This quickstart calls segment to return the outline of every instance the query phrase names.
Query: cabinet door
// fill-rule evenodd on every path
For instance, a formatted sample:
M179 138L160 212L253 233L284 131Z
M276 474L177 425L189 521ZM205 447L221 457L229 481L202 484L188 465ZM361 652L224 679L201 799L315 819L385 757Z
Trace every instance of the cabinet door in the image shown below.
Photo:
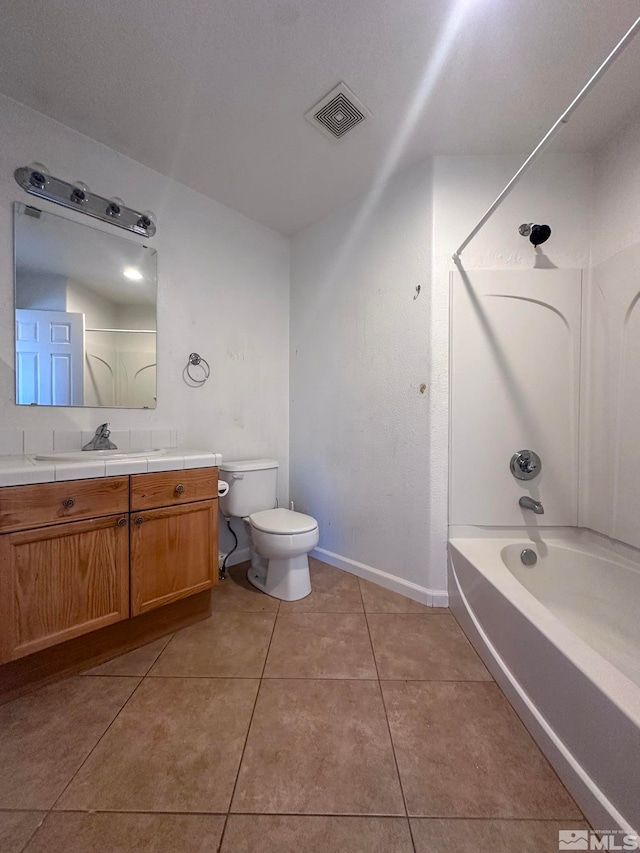
M33 529L0 536L0 660L4 662L21 657L129 617L128 584L128 518L126 514Z
M217 581L217 500L207 500L179 506L131 513L131 611L134 616L184 597L211 588Z

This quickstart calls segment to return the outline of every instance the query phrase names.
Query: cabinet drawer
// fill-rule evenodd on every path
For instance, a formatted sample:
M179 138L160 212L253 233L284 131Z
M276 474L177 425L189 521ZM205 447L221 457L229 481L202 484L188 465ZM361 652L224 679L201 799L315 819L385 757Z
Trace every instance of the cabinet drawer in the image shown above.
M218 469L213 467L133 475L131 477L131 511L178 505L203 500L217 498Z
M0 529L1 533L90 518L128 512L128 477L121 476L19 486L0 487Z

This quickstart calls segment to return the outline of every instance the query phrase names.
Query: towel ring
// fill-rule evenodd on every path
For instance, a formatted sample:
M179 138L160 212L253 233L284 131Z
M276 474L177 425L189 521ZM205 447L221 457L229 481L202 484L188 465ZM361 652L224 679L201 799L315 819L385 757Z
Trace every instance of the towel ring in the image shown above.
M194 386L201 386L206 382L210 375L210 367L208 362L196 352L191 352L188 358L188 362L184 369L184 372ZM192 371L194 367L198 367L202 372L199 374L194 375Z

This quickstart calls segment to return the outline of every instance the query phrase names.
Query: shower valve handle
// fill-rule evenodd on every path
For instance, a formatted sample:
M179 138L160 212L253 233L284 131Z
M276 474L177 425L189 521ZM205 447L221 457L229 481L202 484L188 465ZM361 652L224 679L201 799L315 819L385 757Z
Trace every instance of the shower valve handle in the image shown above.
M510 461L510 468L511 472L516 479L523 480L529 480L534 478L540 473L542 465L540 457L534 451L528 450L521 450L514 454Z
M525 456L523 453L518 460L518 464L522 472L528 474L533 472L537 467L533 461L530 456Z

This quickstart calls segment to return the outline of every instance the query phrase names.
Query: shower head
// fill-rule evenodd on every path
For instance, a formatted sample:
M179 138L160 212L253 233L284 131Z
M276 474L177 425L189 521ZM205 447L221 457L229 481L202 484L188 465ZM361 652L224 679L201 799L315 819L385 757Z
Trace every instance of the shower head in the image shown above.
M547 225L542 225L530 223L526 223L519 226L519 233L523 236L528 236L530 241L535 247L545 242L551 236L551 228Z

